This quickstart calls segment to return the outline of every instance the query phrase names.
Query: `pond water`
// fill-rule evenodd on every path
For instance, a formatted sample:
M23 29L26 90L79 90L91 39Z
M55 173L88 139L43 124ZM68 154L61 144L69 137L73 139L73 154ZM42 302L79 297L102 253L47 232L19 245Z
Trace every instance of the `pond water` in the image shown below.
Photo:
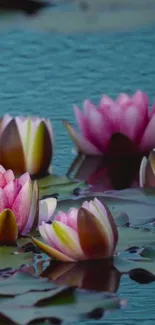
M37 34L30 32L26 32L12 31L1 34L0 41L0 111L1 115L8 112L14 114L37 114L51 119L55 132L55 153L53 161L54 172L64 175L74 157L72 150L72 144L64 128L61 123L61 119L66 119L74 124L75 122L72 108L73 102L81 105L84 98L90 98L97 102L103 93L114 97L121 92L133 93L137 89L141 89L148 93L151 104L155 98L155 57L154 53L155 35L155 30L150 28L132 33L112 34L102 34L67 36L44 34ZM122 278L120 287L118 291L119 295L128 299L128 307L124 310L110 313L102 320L90 322L93 324L101 323L108 324L131 325L140 324L153 325L155 320L154 307L154 296L155 284L141 285L124 276Z

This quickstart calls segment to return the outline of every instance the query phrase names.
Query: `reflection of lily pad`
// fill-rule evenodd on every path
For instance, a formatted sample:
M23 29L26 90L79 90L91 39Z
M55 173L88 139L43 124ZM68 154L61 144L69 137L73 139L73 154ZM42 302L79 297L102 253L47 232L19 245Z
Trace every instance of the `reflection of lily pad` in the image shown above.
M56 320L75 321L82 318L88 318L93 310L100 309L102 314L103 310L119 308L122 305L120 300L115 294L89 293L72 289L71 287L64 286L58 287L54 285L49 280L34 277L24 273L18 273L0 283L1 289L0 295L5 295L5 298L1 300L0 309L0 322L2 316L6 320L10 320L20 325L25 325L34 320L52 319L52 318ZM16 296L11 298L11 297L6 296L11 294ZM36 292L31 292L35 290Z
M21 265L26 264L31 264L32 262L33 257L33 253L30 252L26 253L19 253L17 249L18 248L8 247L3 246L5 247L0 247L0 270L2 270L6 268L11 268L16 269L20 267Z
M38 180L40 192L40 198L52 195L56 193L60 195L62 194L65 195L72 195L77 191L80 195L80 191L87 188L88 187L86 183L83 181L75 181L71 179L66 176L48 175L50 176L47 176Z

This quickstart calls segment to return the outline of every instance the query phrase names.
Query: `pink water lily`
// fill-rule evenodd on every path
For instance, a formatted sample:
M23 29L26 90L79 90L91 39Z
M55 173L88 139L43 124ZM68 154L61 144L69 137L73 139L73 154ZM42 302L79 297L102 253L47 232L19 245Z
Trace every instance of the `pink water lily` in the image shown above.
M57 202L55 198L50 198L43 200L39 201L38 185L36 180L32 183L29 173L23 174L19 179L15 178L13 171L9 170L6 171L3 166L0 165L0 230L0 242L7 243L15 241L19 235L25 235L42 224L43 221L48 222L56 208Z
M140 167L139 175L139 179L140 187L151 187L155 188L155 149L153 149L150 153L148 159L145 157L143 157Z
M51 225L44 223L39 227L40 233L47 245L33 237L34 243L42 250L51 257L57 260L66 261L74 261L94 259L100 259L112 256L114 253L118 238L118 234L117 227L111 214L107 207L102 204L96 197L91 202L85 201L80 209L72 208L67 213L59 211Z
M104 154L108 151L111 139L116 134L121 134L127 137L135 146L137 151L142 152L149 152L155 145L155 105L153 105L151 113L148 110L148 98L146 94L139 90L131 97L128 94L122 93L114 100L107 96L103 95L97 107L89 100L85 100L83 106L84 106L83 113L75 104L74 109L77 122L82 133L77 132L69 123L65 121L64 124L72 139L76 145L79 152L81 152L87 155L100 155ZM117 145L116 152L119 148Z
M11 169L18 175L20 175L27 171L31 175L41 174L47 171L50 165L52 157L53 143L53 132L51 122L47 119L41 118L33 116L31 117L20 116L13 118L11 115L7 114L1 119L0 126L0 163L7 169Z

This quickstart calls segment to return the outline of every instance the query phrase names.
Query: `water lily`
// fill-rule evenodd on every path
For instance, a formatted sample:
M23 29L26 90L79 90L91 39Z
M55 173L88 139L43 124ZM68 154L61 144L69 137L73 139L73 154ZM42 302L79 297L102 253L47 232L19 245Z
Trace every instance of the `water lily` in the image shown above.
M143 157L140 167L139 176L140 187L155 187L155 149L153 149L150 153L148 159L145 157Z
M53 137L53 133L51 124L49 120L43 118L35 117L27 117L21 116L13 118L12 116L8 115L4 115L0 122L0 163L7 169L12 169L18 176L26 172L27 172L31 175L41 174L47 171L50 165L52 157Z
M114 253L118 238L118 234L117 227L110 212L107 207L103 205L96 197L91 202L85 201L80 209L72 208L67 213L59 211L51 225L44 223L39 227L40 234L47 243L47 245L33 237L33 242L48 255L57 260L66 261L74 261L94 259L100 259L112 256Z
M99 155L106 154L111 143L111 140L115 135L120 134L128 138L135 146L134 151L141 152L149 152L155 145L155 105L153 105L151 113L149 113L148 106L148 98L146 94L139 90L131 97L128 94L122 93L114 100L107 96L103 95L97 107L89 100L85 100L83 105L84 109L83 113L75 104L74 109L77 122L82 133L77 132L69 123L65 121L64 124L77 147L78 151L87 155ZM121 149L121 142L119 139L119 146L115 146L113 154L115 155L119 150L122 155L125 153ZM127 145L127 154L129 150Z
M16 178L11 170L6 171L1 165L0 167L0 227L0 243L8 244L16 241L18 235L25 235L42 224L43 221L48 222L52 215L56 207L57 202L55 198L50 198L39 201L38 185L36 180L32 183L29 173L23 174L20 178Z

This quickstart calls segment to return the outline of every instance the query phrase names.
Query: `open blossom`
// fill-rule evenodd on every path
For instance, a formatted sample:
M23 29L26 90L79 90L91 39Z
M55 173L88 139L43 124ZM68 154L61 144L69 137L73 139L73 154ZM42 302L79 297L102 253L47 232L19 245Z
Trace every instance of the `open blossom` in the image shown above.
M74 108L76 119L82 133L77 132L71 125L64 121L64 123L72 139L76 145L79 152L81 152L87 155L100 155L105 154L108 150L112 136L119 133L127 137L135 144L137 151L144 152L148 152L155 147L155 105L153 105L151 114L148 110L148 99L146 94L139 90L131 97L126 94L121 93L115 101L106 95L103 95L97 107L88 100L84 100L84 105L83 113L76 105Z
M14 118L9 115L4 115L0 123L0 163L7 169L11 169L18 175L20 175L27 171L31 175L41 174L47 171L50 165L52 157L53 143L53 133L51 124L49 120L43 118L35 117L29 117L19 116Z
M118 238L118 234L117 227L109 210L95 197L91 202L85 201L80 209L72 208L67 213L59 211L51 225L44 223L39 227L40 234L48 245L43 243L35 238L33 238L34 243L47 254L51 257L57 260L68 261L75 261L93 259L99 259L112 256L115 250Z
M16 240L19 235L25 235L32 230L37 228L43 221L48 222L50 218L51 218L56 207L57 202L55 198L50 198L43 200L39 202L39 198L38 187L37 181L32 182L30 177L28 173L23 174L19 179L15 178L12 170L5 170L0 164L0 242L8 243Z
M139 179L140 187L154 187L155 189L155 149L153 149L150 153L148 159L145 157L143 157L140 167L139 175Z

